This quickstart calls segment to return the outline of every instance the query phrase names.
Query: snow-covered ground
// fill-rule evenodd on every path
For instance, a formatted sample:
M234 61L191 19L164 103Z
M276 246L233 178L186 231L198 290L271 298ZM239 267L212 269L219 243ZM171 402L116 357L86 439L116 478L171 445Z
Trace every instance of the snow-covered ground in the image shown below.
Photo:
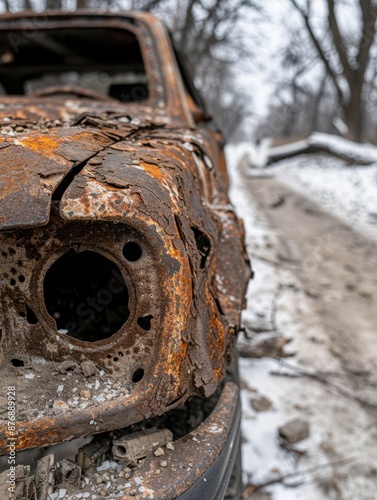
M272 170L279 180L289 185L315 201L324 208L328 210L359 231L370 237L377 238L377 163L369 166L357 166L349 167L344 160L333 157L309 154L281 161L274 166Z
M360 232L370 237L377 238L377 163L364 166L350 166L347 161L327 154L306 154L279 161L265 169L250 168L250 174L255 175L260 174L273 173L282 182L305 195ZM228 146L228 156L231 165L235 165L245 154L251 165L256 163L262 166L268 152L267 148L262 146L263 151L257 150L252 144L243 143L238 146ZM338 150L345 141L344 147L350 155L353 147L355 156L361 156L359 149L363 147L357 144L350 146L350 142L338 138L334 147ZM377 148L369 145L364 147L366 158L372 158L375 153L377 157ZM319 134L323 143L325 134Z
M272 500L321 500L326 499L373 500L377 499L377 478L369 471L370 464L377 464L377 451L375 446L370 446L375 419L356 403L330 391L328 387L307 378L291 378L278 376L285 367L284 362L265 358L261 359L240 358L240 371L242 387L241 395L243 406L243 451L244 481L259 484L299 471L311 471L271 485L264 490ZM265 325L266 330L275 328L293 341L286 350L297 354L286 363L313 373L326 372L342 372L341 363L332 351L328 336L289 264L279 260L280 236L269 224L255 202L245 182L248 175L263 175L272 173L348 222L360 224L365 233L374 234L375 227L370 223L369 214L377 211L377 166L347 168L341 160L303 156L281 162L276 167L260 170L248 170L244 161L241 172L239 162L252 149L246 144L228 148L227 153L231 182L231 197L238 213L244 219L248 249L256 275L248 290L248 307L243 316L243 323L249 327ZM307 420L310 427L310 437L293 445L293 451L286 451L278 435L278 427L297 417ZM256 411L251 404L252 399L265 397L271 404L271 408L261 412ZM342 458L355 460L351 465L341 463Z

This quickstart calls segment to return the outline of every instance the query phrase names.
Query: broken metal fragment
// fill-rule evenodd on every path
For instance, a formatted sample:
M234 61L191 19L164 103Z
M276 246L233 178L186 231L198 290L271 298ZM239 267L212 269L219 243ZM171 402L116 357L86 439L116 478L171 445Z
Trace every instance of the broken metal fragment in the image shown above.
M29 476L30 470L30 466L19 465L17 466L13 466L8 470L0 474L0 498L5 500L9 498L13 500L37 500L35 485L34 478Z
M56 465L55 477L56 481L56 487L66 489L70 493L75 493L80 486L81 472L81 467L77 464L68 459L64 459L59 462Z
M112 453L115 459L127 464L135 462L140 459L146 457L151 452L162 446L164 446L169 442L173 441L173 435L171 431L167 429L159 430L154 428L147 430L125 435L113 441Z
M54 492L55 484L55 454L49 454L37 461L35 476L35 483L37 495L37 500L45 500L48 496Z
M110 437L102 438L95 438L89 443L80 448L76 457L77 462L84 472L93 466L99 465L105 460L105 456L106 452L110 449L111 443Z

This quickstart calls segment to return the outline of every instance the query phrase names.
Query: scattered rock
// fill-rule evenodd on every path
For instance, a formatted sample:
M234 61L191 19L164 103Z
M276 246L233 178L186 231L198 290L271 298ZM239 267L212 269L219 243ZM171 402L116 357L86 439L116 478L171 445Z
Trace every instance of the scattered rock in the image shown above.
M262 396L257 398L253 398L249 401L253 409L258 412L264 412L270 410L272 407L272 403L266 398Z
M64 361L59 365L58 370L61 374L64 374L69 371L76 371L74 370L78 369L79 364L73 361Z
M283 205L284 205L285 201L285 196L281 194L278 194L276 198L269 203L269 208L274 209L278 208Z
M240 389L248 390L249 392L256 393L258 392L257 389L249 385L248 384L245 380L241 379L240 382Z
M60 412L69 410L69 405L65 402L61 400L55 400L53 404L53 408L55 412Z
M158 457L164 455L164 452L162 448L160 447L156 449L154 453L155 456Z
M331 443L325 441L320 444L320 448L326 453L333 454L335 453L335 451Z
M370 287L364 286L363 287L359 289L359 295L364 298L369 300L373 298L374 289Z
M290 421L279 428L279 435L283 438L289 443L292 444L307 438L309 435L309 425L307 421L299 418Z
M81 369L85 377L88 377L93 376L97 374L97 369L95 365L92 361L85 361L81 363Z
M174 450L175 449L173 443L169 442L166 444L166 448L170 450Z
M261 358L265 357L278 358L284 358L289 357L295 354L292 352L286 352L284 349L285 347L292 339L284 337L279 335L279 336L267 338L257 339L252 343L247 344L244 342L239 344L238 348L240 357L251 358Z
M163 468L166 468L168 464L169 463L165 460L160 462L160 466Z
M314 287L310 287L306 285L303 289L306 295L312 298L319 298L321 294L319 290L318 290Z
M82 390L80 393L80 396L85 399L90 399L91 397L91 391L87 389L86 390Z
M249 330L254 333L260 333L271 332L275 330L275 328L273 324L272 326L270 319L262 318L258 318L251 321L244 320L244 325L247 331Z

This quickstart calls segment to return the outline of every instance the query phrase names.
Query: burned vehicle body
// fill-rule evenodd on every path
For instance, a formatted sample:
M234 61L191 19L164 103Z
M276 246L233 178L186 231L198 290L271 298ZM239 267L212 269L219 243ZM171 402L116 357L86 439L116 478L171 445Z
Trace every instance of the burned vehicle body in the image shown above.
M12 436L17 453L91 435L115 431L167 413L195 395L208 399L220 385L232 356L250 270L243 244L242 227L227 198L227 178L220 136L206 124L206 114L182 73L163 25L149 14L106 15L54 13L44 16L4 15L0 21L0 78L4 94L0 109L0 289L1 377L3 390L15 387L17 416L10 434L5 404L0 419L0 455L7 455ZM175 472L173 484L166 468L158 476L152 472L159 467L152 456L145 464L145 483L137 495L147 498L176 498L197 482L223 452L237 412L238 389L230 382L223 387L216 407L201 427L177 442L168 462ZM194 464L182 471L181 456L197 456ZM127 498L132 485L116 490Z

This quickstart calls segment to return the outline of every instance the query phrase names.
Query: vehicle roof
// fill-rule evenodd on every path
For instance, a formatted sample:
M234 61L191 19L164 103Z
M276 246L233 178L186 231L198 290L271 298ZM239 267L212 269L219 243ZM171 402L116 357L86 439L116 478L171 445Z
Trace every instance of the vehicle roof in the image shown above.
M186 101L184 87L180 73L169 39L168 33L163 22L148 12L129 11L117 12L80 10L73 12L66 12L52 10L41 12L26 11L18 12L10 12L0 15L0 30L20 30L25 37L32 37L35 30L52 29L63 27L92 27L104 26L133 29L141 43L147 31L153 40L153 44L143 44L142 52L146 62L147 77L153 91L158 85L156 78L157 68L159 70L165 94L165 102L163 106L155 100L152 106L162 108L163 114L170 118L174 126L193 126L193 121Z

